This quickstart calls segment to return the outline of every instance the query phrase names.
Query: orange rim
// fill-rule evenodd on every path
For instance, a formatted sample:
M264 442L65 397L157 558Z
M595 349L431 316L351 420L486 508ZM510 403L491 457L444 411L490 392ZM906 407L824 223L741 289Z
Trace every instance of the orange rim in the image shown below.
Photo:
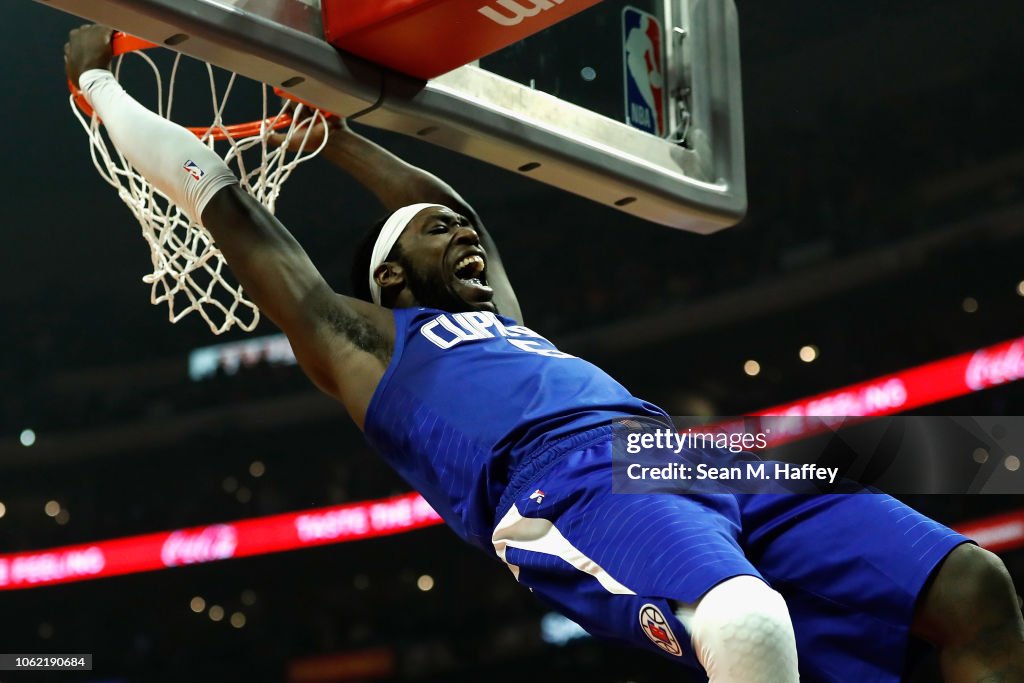
M239 139L259 135L263 124L269 125L274 131L289 127L292 122L292 116L286 113L277 117L219 127L210 133L213 126L187 127L187 129L199 138L203 138L209 134L214 140ZM114 57L130 52L160 47L156 44L122 32L113 32L111 45ZM75 83L68 79L67 83L77 105L87 117L92 117L94 112L84 95ZM275 87L274 91L277 95L314 108L313 106Z

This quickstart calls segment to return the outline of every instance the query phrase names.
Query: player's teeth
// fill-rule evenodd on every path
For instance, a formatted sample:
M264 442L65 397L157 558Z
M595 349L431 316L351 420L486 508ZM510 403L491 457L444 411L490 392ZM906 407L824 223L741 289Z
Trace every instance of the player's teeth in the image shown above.
M457 271L467 267L472 264L478 264L482 267L484 264L483 259L477 255L466 257L458 262L455 267Z

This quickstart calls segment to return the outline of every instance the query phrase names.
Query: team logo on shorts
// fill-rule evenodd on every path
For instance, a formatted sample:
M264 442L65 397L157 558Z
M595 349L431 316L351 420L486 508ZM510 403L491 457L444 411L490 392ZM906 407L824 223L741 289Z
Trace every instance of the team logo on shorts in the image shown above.
M529 498L537 503L542 503L546 494L542 490L538 489L532 494L531 494Z
M640 626L647 636L657 647L670 654L676 656L682 656L682 649L669 624L660 610L655 605L647 603L641 609L639 615Z

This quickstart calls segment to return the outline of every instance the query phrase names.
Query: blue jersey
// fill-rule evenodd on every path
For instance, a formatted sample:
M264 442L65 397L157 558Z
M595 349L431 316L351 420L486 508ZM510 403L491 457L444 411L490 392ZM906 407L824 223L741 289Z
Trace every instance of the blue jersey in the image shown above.
M574 436L623 417L646 417L671 422L662 409L635 397L598 367L561 351L542 336L504 316L485 312L447 313L433 308L395 309L395 345L392 359L368 407L364 430L370 444L405 478L464 539L489 549L498 505L515 473L572 447Z

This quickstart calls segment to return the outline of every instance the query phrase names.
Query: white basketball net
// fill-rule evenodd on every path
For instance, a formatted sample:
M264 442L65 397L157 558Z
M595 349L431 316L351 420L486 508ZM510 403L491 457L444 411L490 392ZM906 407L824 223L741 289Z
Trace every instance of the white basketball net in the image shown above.
M170 322L175 323L193 311L199 313L216 335L236 326L251 332L259 322L259 309L244 297L241 287L228 280L226 261L207 230L190 219L147 181L101 133L102 126L96 116L87 119L71 97L71 108L89 136L92 159L101 176L118 191L118 195L138 220L150 249L153 271L142 280L151 285L151 303L167 303ZM276 114L270 115L268 85L262 85L262 123L257 134L223 142L227 147L223 160L237 173L241 186L273 213L282 186L296 166L318 154L326 143L325 116L320 111L286 100ZM232 72L222 95L218 95L213 66L206 64L215 119L201 139L213 150L215 131L226 131L222 116L236 79ZM145 60L155 76L158 95L157 114L170 119L175 86L181 55L175 57L165 93L159 68L147 54L138 51L129 53ZM319 145L307 149L310 132L319 123L325 134ZM267 138L275 132L286 136L280 147L270 145ZM292 115L291 125L275 131L274 127L287 113ZM294 139L300 142L299 152L292 153L285 150ZM114 75L119 78L122 61L120 57L115 64Z

